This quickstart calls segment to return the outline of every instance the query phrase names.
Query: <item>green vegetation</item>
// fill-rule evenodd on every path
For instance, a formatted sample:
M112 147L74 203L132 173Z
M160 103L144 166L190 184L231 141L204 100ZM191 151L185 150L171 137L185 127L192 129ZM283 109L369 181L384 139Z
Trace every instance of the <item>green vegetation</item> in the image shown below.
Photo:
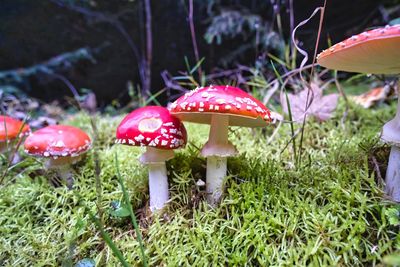
M397 251L399 242L396 206L383 199L382 186L374 170L377 164L385 167L389 148L379 142L378 134L384 121L390 119L395 111L395 103L370 111L352 105L346 121L342 126L340 121L344 108L342 102L333 119L323 124L313 121L308 122L304 133L302 166L294 168L289 124L283 124L272 141L267 143L276 127L259 130L233 128L229 136L240 152L238 157L229 159L228 165L227 192L220 206L214 209L208 206L204 200L203 188L197 187L196 182L205 177L205 160L199 157L199 148L206 140L209 127L188 124L189 145L168 163L172 201L163 215L150 217L146 211L147 199L147 171L137 160L142 148L112 144L116 126L122 117L99 116L95 118L100 134L96 144L100 158L102 189L100 208L105 229L130 265L142 265L141 249L129 217L116 217L112 215L114 201L125 202L118 180L114 155L118 153L119 169L133 208L138 218L149 266L160 265L173 266L196 265L200 266L215 265L243 266L247 265L302 266L362 266L379 264L384 256ZM97 266L117 266L119 261L102 239L99 231L81 204L82 199L93 214L99 214L96 204L97 198L93 159L90 151L84 160L74 167L76 181L74 190L69 190L64 186L55 187L49 182L56 175L42 170L40 161L28 157L9 171L0 190L0 266L67 266L87 258L95 260ZM91 132L89 115L80 113L64 122Z

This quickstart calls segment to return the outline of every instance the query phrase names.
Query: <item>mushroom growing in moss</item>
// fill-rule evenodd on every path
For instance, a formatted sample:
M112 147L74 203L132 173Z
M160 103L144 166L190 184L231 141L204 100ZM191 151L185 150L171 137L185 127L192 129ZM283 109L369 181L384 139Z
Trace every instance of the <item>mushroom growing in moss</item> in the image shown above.
M150 209L152 212L163 208L169 199L168 181L166 165L165 162L174 157L173 149L185 147L187 139L186 129L179 119L171 115L167 108L156 106L147 106L135 110L126 116L119 125L116 132L116 143L133 146L146 146L146 152L140 158L140 162L148 166L149 172Z
M6 151L8 143L18 138L22 138L30 133L30 126L21 121L15 119L8 116L4 116L0 115L0 153L4 153Z
M351 72L358 72L372 74L400 74L400 25L395 25L378 28L361 33L332 46L318 55L317 60L318 64L327 68ZM400 202L400 96L398 100L397 112L395 118L384 125L381 138L384 141L392 145L386 177L386 186L385 190L387 195L391 196L393 200Z
M36 131L27 138L24 145L26 153L32 156L41 157L45 158L46 160L45 166L50 169L55 169L61 178L63 178L69 188L71 189L73 185L73 178L70 171L71 164L74 164L81 159L81 155L89 150L91 146L91 138L82 130L73 126L61 125L51 125Z
M227 169L227 157L233 156L237 154L237 150L228 139L228 126L256 127L265 127L271 121L270 112L261 102L240 89L228 85L226 86L213 86L198 88L185 94L174 102L170 107L171 113L184 121L206 124L210 124L210 131L208 140L201 150L201 155L207 158L207 163L206 186L208 202L213 205L219 202L223 191L223 180L226 175Z

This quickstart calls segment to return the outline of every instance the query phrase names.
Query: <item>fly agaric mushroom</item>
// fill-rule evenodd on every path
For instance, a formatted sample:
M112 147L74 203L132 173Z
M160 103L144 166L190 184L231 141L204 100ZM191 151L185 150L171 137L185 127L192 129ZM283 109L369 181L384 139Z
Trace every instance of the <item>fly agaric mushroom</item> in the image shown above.
M210 124L210 131L208 140L201 150L201 155L207 158L206 186L208 202L213 205L219 201L223 191L223 180L226 175L227 167L227 157L237 155L237 150L228 139L228 126L260 127L264 127L271 121L270 112L262 103L237 87L228 86L213 86L198 88L187 93L172 103L170 109L172 114L184 121L206 124Z
M23 122L7 116L0 116L0 153L2 153L6 151L7 147L7 143L15 139L24 137L30 133L30 129L29 125L28 125Z
M24 147L26 153L32 156L43 157L47 159L45 166L50 169L56 169L59 175L67 184L68 188L71 188L73 184L73 179L70 172L70 165L76 163L81 159L81 155L90 149L91 145L91 140L85 132L78 128L72 126L60 125L52 125L38 130L31 134L25 141Z
M152 212L164 207L169 198L168 183L167 172L165 162L174 157L173 149L177 149L186 145L187 137L186 129L179 119L171 115L167 108L156 106L147 106L135 110L126 116L119 125L116 132L116 143L134 146L146 146L146 152L140 156L140 162L148 166L149 170L150 209Z
M351 72L358 72L372 74L400 74L400 25L395 25L378 28L361 33L332 46L318 55L317 60L318 64L327 68ZM392 145L386 176L386 185L385 192L396 201L400 202L400 134L400 96L398 100L397 112L395 118L384 125L381 138L384 141Z

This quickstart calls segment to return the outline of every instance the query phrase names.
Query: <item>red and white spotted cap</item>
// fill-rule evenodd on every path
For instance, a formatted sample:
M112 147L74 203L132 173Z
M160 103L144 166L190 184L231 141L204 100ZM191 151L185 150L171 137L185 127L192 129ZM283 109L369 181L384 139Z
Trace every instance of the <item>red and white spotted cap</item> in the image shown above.
M5 140L12 140L19 137L22 137L29 134L30 133L30 129L29 125L25 124L24 123L24 122L18 120L7 116L4 116L0 115L0 143L5 142L7 141Z
M35 156L57 159L60 158L76 158L88 150L91 146L91 138L82 130L73 126L61 125L52 125L38 130L31 134L25 141L24 147L27 154Z
M187 135L185 127L179 119L171 115L167 108L156 106L147 106L135 110L126 116L119 125L116 132L116 143L135 146L146 146L166 150L179 148L185 146L187 141Z
M322 66L331 69L351 72L355 72L375 74L396 74L400 73L400 23L399 25L389 26L379 28L367 31L351 37L339 43L320 53L317 57L317 63Z
M229 85L223 86L212 86L198 88L187 93L176 100L170 107L170 112L182 120L197 123L210 124L212 114L218 113L224 115L229 115L229 125L232 126L259 127L264 127L271 121L270 112L261 102L240 89Z

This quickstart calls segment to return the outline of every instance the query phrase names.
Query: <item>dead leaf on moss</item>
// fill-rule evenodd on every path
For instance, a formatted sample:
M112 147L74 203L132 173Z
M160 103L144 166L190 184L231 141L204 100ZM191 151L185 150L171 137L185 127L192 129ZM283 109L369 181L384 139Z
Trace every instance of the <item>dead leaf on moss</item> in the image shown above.
M323 95L323 91L319 85L315 83L311 83L310 88L310 93L308 89L303 90L297 94L293 94L289 93L287 94L290 106L293 121L299 123L303 122L304 116L307 118L311 116L315 118L320 121L325 121L331 118L333 113L337 106L339 95L337 94L333 94ZM286 99L285 94L281 93L281 102L284 112L288 114L288 108ZM309 93L308 99L309 105L308 109L306 108L307 104L307 96Z

